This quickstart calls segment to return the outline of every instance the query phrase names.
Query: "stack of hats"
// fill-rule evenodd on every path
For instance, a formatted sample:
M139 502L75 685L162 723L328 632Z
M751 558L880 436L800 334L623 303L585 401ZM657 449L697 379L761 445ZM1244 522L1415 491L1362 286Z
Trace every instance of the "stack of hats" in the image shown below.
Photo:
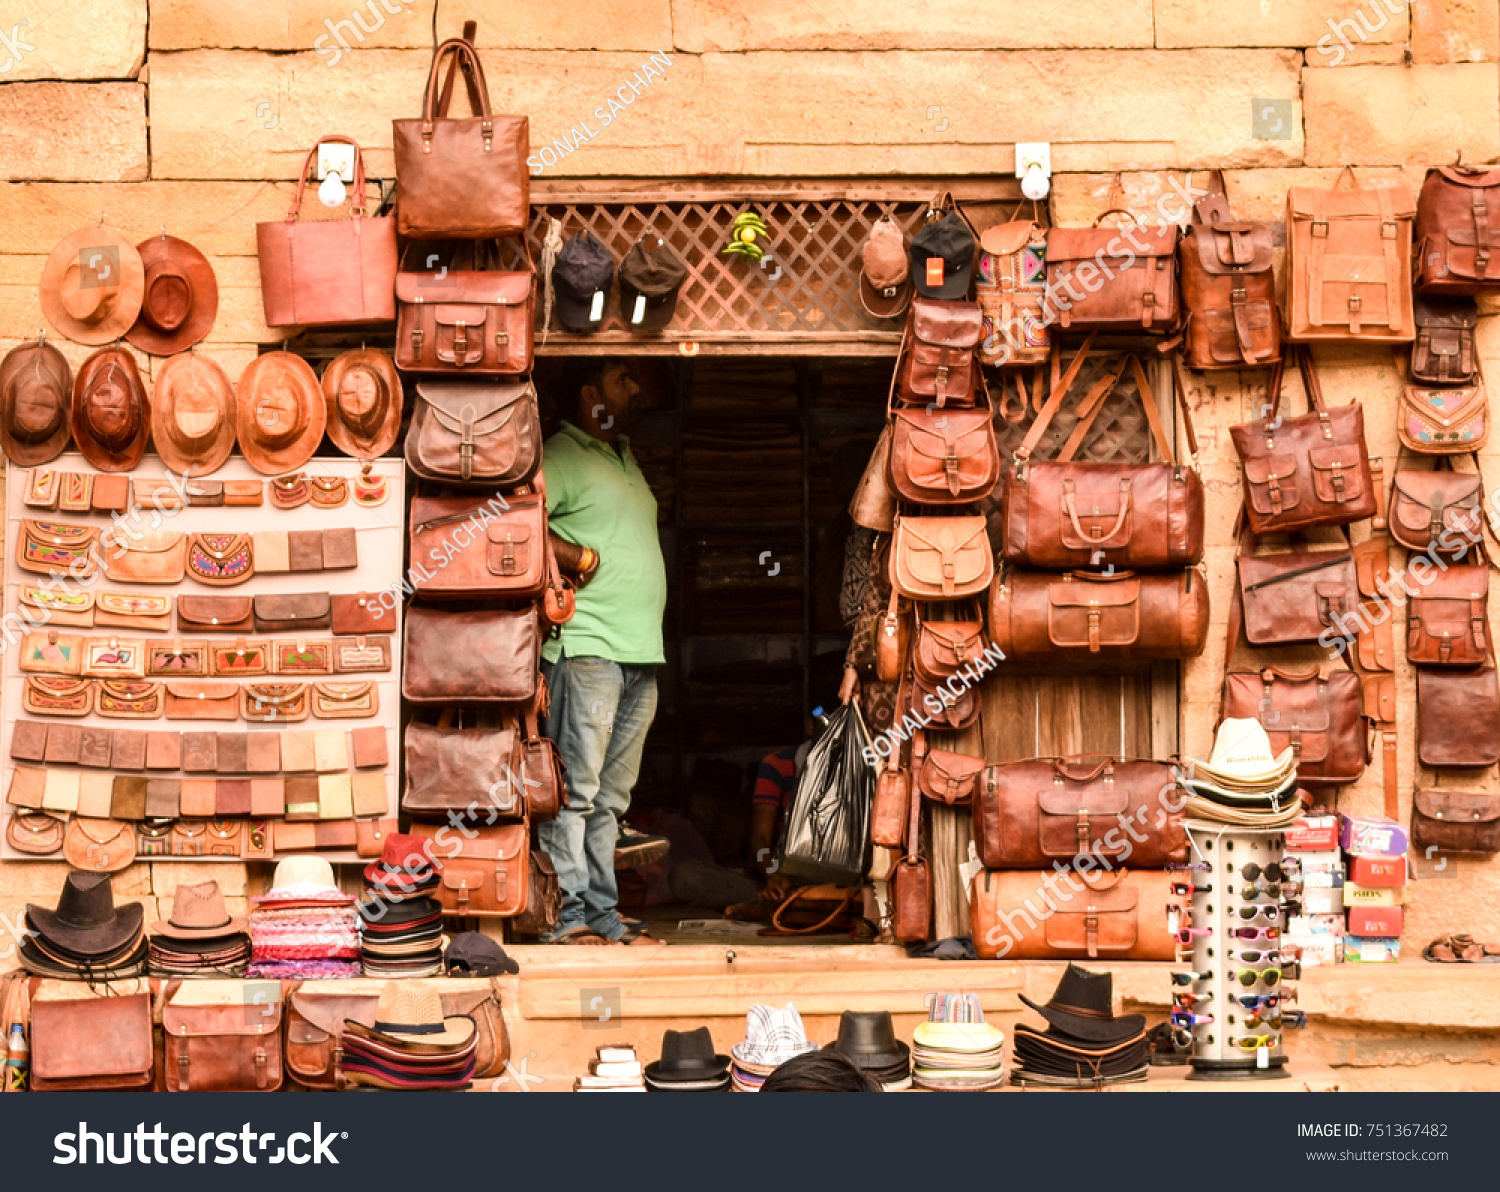
M881 1084L885 1092L904 1091L912 1087L911 1053L908 1045L896 1038L892 1017L888 1011L874 1012L859 1012L845 1011L841 1016L837 1040L830 1047L837 1050Z
M390 981L381 990L373 1028L348 1019L343 1026L341 1071L351 1084L391 1090L414 1091L462 1090L469 1086L477 1065L478 1030L470 1016L444 1016L437 988L423 983Z
M747 1013L745 1039L731 1048L731 1087L734 1092L758 1092L766 1077L784 1062L803 1054L818 1050L818 1046L808 1040L799 1012L794 1005L789 1003L783 1007L753 1005Z
M248 977L308 979L356 977L360 975L359 921L355 900L339 891L330 862L313 854L290 857L279 863L273 876L272 888L267 894L253 898L249 922L252 952Z
M587 1075L576 1077L573 1088L574 1092L647 1092L641 1064L632 1045L619 1043L597 1047L595 1058L589 1062L589 1071Z
M423 837L391 833L385 839L382 856L364 868L366 895L357 908L362 923L361 956L366 977L423 977L441 974L443 967L442 911L439 901L428 894L440 881Z
M18 948L22 965L32 976L95 981L104 981L137 977L145 974L148 948L143 926L145 912L139 903L115 906L110 874L69 872L55 910L27 904L25 910L26 933Z
M914 1086L935 1091L981 1091L999 1087L1004 1081L1003 1052L1004 1035L997 1028L985 1022L977 994L935 993L928 996L929 1020L917 1025L913 1034Z
M705 1026L692 1031L681 1032L670 1030L664 1032L661 1059L645 1066L644 1075L647 1090L653 1092L721 1092L730 1090L729 1057L716 1053L710 1030Z
M1021 994L1020 1000L1043 1016L1050 1024L1044 1033L1022 1024L1015 1029L1013 1084L1065 1088L1096 1088L1113 1084L1145 1081L1150 1062L1144 1015L1114 1016L1112 1008L1112 976L1108 973L1093 973L1070 964L1048 1004L1040 1006Z
M168 920L153 923L149 945L149 963L152 975L174 977L209 976L242 977L251 955L251 945L245 917L230 917L217 882L211 880L197 885L178 886L174 893L173 908Z
M1180 782L1187 791L1186 810L1190 818L1247 827L1274 828L1289 825L1302 811L1301 793L1296 785L1295 751L1290 747L1275 757L1266 730L1257 719L1228 717L1219 725L1210 759L1190 759L1180 772Z

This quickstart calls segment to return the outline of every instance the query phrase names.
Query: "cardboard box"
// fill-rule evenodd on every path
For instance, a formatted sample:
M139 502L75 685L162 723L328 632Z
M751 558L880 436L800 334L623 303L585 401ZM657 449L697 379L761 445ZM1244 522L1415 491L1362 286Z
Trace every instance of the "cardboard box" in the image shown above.
M1341 913L1320 914L1296 916L1290 919L1287 930L1287 935L1341 936L1345 935L1345 916Z
M1345 961L1351 963L1393 963L1400 960L1400 940L1395 938L1363 938L1350 936L1345 939Z
M1303 913L1309 916L1316 916L1341 913L1344 909L1343 885L1334 887L1318 888L1304 888L1302 897Z
M1403 912L1401 907L1365 906L1354 906L1348 910L1347 934L1356 937L1381 938L1395 938L1401 935L1403 927Z
M1343 898L1345 907L1369 906L1378 907L1395 907L1401 905L1400 890L1395 887L1375 887L1363 886L1347 881L1343 889Z
M1372 887L1400 887L1406 885L1408 878L1406 855L1384 857L1355 856L1350 859L1349 880L1361 886Z
M1296 853L1296 858L1300 863L1301 872L1304 878L1313 875L1338 874L1341 878L1345 870L1345 856L1337 847L1327 849L1314 850Z
M1314 872L1304 874L1302 879L1304 890L1313 889L1326 889L1341 888L1345 882L1345 875L1341 872Z
M1314 935L1295 935L1289 934L1284 937L1284 944L1299 948L1301 952L1301 963L1304 967L1311 967L1341 963L1344 958L1344 937L1324 934Z
M1318 815L1305 815L1294 820L1287 830L1285 837L1285 849L1289 852L1304 853L1338 848L1339 834L1339 817L1330 813Z
M1406 833L1399 823L1383 817L1340 815L1339 844L1345 852L1358 856L1402 856L1406 853L1408 844Z

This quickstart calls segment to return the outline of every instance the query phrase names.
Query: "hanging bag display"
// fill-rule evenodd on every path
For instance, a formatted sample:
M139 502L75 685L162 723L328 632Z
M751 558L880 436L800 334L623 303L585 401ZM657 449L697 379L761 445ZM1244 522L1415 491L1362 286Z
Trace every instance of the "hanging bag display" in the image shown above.
M1109 215L1135 216L1124 208L1112 207L1100 214L1089 228L1050 228L1047 237L1047 304L1056 311L1055 320L1063 331L1151 332L1175 329L1180 315L1175 256L1180 229L1174 224L1150 226L1138 223L1128 228L1099 226Z
M394 359L401 371L479 376L519 376L532 370L534 342L534 313L537 278L527 249L524 269L507 270L499 267L499 248L492 242L463 244L454 252L429 252L430 245L410 245L394 280L397 324ZM412 270L407 264L413 251L426 267Z
M1213 170L1214 192L1195 203L1191 224L1184 230L1179 252L1185 323L1185 343L1188 366L1197 370L1234 369L1270 365L1281 357L1281 331L1273 268L1273 236L1270 224L1232 221L1222 170Z
M1456 166L1428 169L1417 203L1416 231L1418 255L1416 285L1422 293L1467 295L1500 290L1500 169L1493 167L1469 167Z

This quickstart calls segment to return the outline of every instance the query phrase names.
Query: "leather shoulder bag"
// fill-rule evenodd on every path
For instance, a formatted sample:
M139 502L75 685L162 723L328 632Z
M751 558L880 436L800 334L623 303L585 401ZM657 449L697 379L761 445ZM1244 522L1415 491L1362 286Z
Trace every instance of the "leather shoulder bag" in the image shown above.
M1247 528L1242 528L1237 565L1237 580L1229 622L1230 650L1236 645L1242 623L1247 642L1257 646L1317 642L1326 629L1341 627L1360 602L1352 550L1297 550L1268 555L1255 555L1254 541Z
M1500 290L1500 169L1493 167L1452 167L1431 168L1424 179L1417 205L1416 230L1418 253L1416 285L1423 293L1464 295Z
M535 708L527 708L522 715L523 736L521 771L527 817L534 823L555 819L561 809L569 805L566 783L566 767L555 741L540 732Z
M888 457L888 480L899 499L915 504L933 506L965 505L988 497L1000 477L1000 459L987 392L974 409L902 408L891 401L888 406L891 436Z
M1047 302L1056 307L1056 321L1063 331L1149 332L1173 330L1179 319L1179 295L1176 274L1176 252L1179 230L1175 224L1101 228L1100 223L1110 215L1134 215L1123 208L1112 208L1100 214L1089 228L1050 228L1047 238Z
M232 996L215 999L201 999L198 989L184 999L180 981L174 980L165 985L161 1014L164 1042L164 1077L167 1092L275 1092L281 1087L283 1076L282 1022L283 1000L257 1002L253 1011L248 1010L241 985L219 985Z
M394 359L400 370L411 372L481 376L515 376L529 373L533 360L533 333L536 275L527 252L525 270L503 270L497 267L495 245L466 243L449 259L438 253L425 253L422 245L408 246L429 265L424 271L403 268L395 276L397 332Z
M416 593L426 599L533 598L542 594L547 582L547 520L544 500L539 492L523 492L502 497L414 497L411 504L410 556Z
M1500 760L1500 680L1492 657L1485 665L1472 668L1417 667L1417 754L1423 765L1434 768L1474 768L1491 766Z
M33 1091L71 1091L82 1090L149 1091L153 1085L154 1059L151 997L145 993L106 997L62 1000L38 1000L33 992L30 1009L30 1083ZM244 1005L236 1007L243 1018Z
M412 823L412 833L432 840L430 851L440 876L440 886L433 892L447 914L495 917L513 917L526 911L529 895L529 831L527 823L476 825L468 829L473 835L456 833L445 824Z
M899 399L904 404L966 407L974 405L980 374L976 355L982 336L982 319L979 304L963 300L943 300L915 297L911 303L903 346L897 370Z
M538 692L540 629L535 605L518 610L499 609L448 613L417 606L406 613L403 647L402 694L411 702L430 706L467 702L529 704Z
M891 556L893 587L899 594L915 600L951 600L976 595L987 587L994 573L994 563L985 517L981 515L935 516L902 516L897 519Z
M1493 854L1500 851L1500 794L1441 789L1419 789L1414 792L1412 816L1413 842L1419 849L1434 848L1446 852Z
M909 786L908 817L905 837L906 854L897 860L889 882L892 933L898 944L924 941L929 936L932 912L932 880L927 862L920 854L921 794L913 781Z
M503 382L419 381L414 411L405 444L405 461L419 478L459 487L507 488L530 483L541 463L541 432L535 387L529 381Z
M520 934L538 936L550 934L560 922L563 900L559 877L549 854L539 848L532 848L530 862L530 887L526 911L514 918L511 925L514 931Z
M1117 870L1109 873L1047 870L982 871L975 875L970 888L971 934L977 953L983 959L1172 961L1176 955L1174 936L1169 932L1167 911L1173 874L1164 870Z
M1273 234L1269 223L1233 222L1221 170L1214 171L1217 190L1194 205L1192 221L1183 233L1179 254L1183 305L1185 309L1185 346L1189 366L1198 370L1234 369L1270 365L1281 357L1281 327L1275 292Z
M498 818L519 820L525 813L522 737L514 722L491 728L457 728L410 722L405 729L406 786L401 802L402 811L423 816L463 810L475 815L482 813L488 823Z
M1414 665L1442 667L1481 667L1491 655L1491 646L1487 615L1490 564L1481 551L1479 563L1450 564L1420 579L1413 575L1417 592L1409 597L1407 607L1407 659Z
M1397 412L1397 432L1402 446L1418 454L1447 455L1479 451L1487 441L1489 425L1487 391L1476 362L1472 380L1469 384L1436 386L1421 384L1406 384L1402 389Z
M1445 469L1424 470L1401 468L1395 471L1390 506L1389 533L1402 547L1419 552L1435 551L1457 560L1481 540L1484 524L1482 477L1477 473L1461 473Z
M900 848L904 840L909 810L911 773L900 756L892 756L876 778L871 817L871 840L876 845L892 848Z
M933 606L919 603L914 606L915 632L911 647L911 660L916 675L926 686L943 682L955 676L964 667L972 664L981 657L985 648L983 619L977 602L971 601L955 610L958 615L945 618L934 615Z
M1257 671L1231 670L1225 677L1221 718L1256 718L1266 730L1274 756L1289 747L1295 751L1298 784L1311 790L1349 785L1359 780L1369 759L1369 732L1363 704L1363 686L1359 675L1347 670L1297 672L1269 666Z
M1461 385L1470 383L1475 379L1477 364L1475 337L1479 310L1474 299L1466 296L1444 297L1420 293L1415 296L1414 309L1417 334L1412 346L1410 367L1413 381L1425 385Z

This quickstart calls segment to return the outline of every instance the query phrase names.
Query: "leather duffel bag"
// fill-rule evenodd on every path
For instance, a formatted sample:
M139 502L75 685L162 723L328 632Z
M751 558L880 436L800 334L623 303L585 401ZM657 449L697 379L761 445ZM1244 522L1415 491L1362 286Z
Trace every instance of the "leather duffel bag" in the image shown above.
M1225 677L1221 718L1257 719L1268 734L1274 756L1291 747L1295 753L1298 783L1306 788L1322 789L1352 784L1362 776L1369 757L1368 721L1364 713L1361 677L1348 670L1295 672L1276 667L1266 667L1258 671L1230 671Z
M1062 574L1015 571L1006 566L996 578L990 594L989 631L992 642L1012 661L1127 662L1189 658L1204 650L1209 620L1209 597L1206 582L1195 569L1163 574L1072 572Z
M271 1092L280 1089L283 1080L282 999L246 1004L243 984L236 982L194 982L185 993L176 979L163 987L161 1017L164 1041L164 1082L168 1092Z
M1462 473L1446 470L1398 469L1395 473L1390 503L1389 534L1400 545L1416 552L1433 551L1457 560L1481 540L1484 521L1481 479L1478 473Z
M417 396L405 444L405 460L417 477L456 487L508 488L530 483L540 467L542 442L535 387L528 381L508 382L430 381L417 383Z
M1414 665L1446 667L1480 667L1491 653L1487 614L1490 563L1486 560L1475 564L1453 564L1416 582L1418 591L1409 597L1407 608L1407 659Z
M528 255L525 269L505 270L498 267L498 251L492 246L465 245L445 261L442 253L425 253L425 261L438 269L415 270L404 267L394 277L397 322L394 360L401 371L482 376L518 376L531 371L534 350L533 327L537 278Z
M1113 866L1160 867L1187 860L1188 843L1182 820L1183 800L1171 765L1161 762L1076 755L1008 762L986 767L980 776L973 802L972 829L980 861L991 869L1044 869L1057 861L1087 854L1104 859Z
M1124 870L1086 873L1050 870L981 871L974 876L970 888L971 935L980 959L1061 960L1144 960L1170 962L1176 957L1175 940L1169 929L1167 912L1173 875L1170 871Z
M1428 169L1417 202L1416 231L1418 257L1416 287L1426 294L1470 295L1500 289L1500 169L1490 166L1469 167L1457 166Z
M146 993L107 997L63 1000L38 1000L33 992L30 1009L30 1086L33 1091L109 1090L116 1091L150 1091L154 1077L154 1053L151 997Z
M418 596L428 599L533 598L543 594L548 578L547 554L548 546L545 499L539 492L522 492L502 497L413 497L410 512L410 555L412 582Z
M896 592L911 599L927 601L953 600L977 595L988 586L994 573L994 560L984 515L964 515L952 516L898 516L891 553L892 584Z
M1413 843L1420 849L1434 848L1446 852L1493 854L1500 851L1500 795L1486 792L1472 792L1444 788L1414 790L1412 815Z
M1281 331L1273 268L1274 246L1271 224L1255 222L1233 222L1221 170L1214 171L1217 190L1194 204L1193 220L1183 233L1179 251L1186 354L1189 366L1198 370L1237 369L1270 365L1281 356Z
M521 819L525 814L523 741L519 727L513 720L494 728L460 728L429 725L414 721L406 725L404 744L406 786L401 799L401 810L410 814L443 816L450 811L468 811L473 817L482 813L487 821Z
M522 609L493 609L480 611L448 612L419 607L408 609L404 625L402 695L415 704L442 705L465 702L531 704L537 694L541 634L535 604Z
M1412 346L1410 369L1414 383L1430 385L1470 384L1477 376L1477 356L1475 338L1478 316L1477 304L1473 298L1461 296L1448 298L1419 294L1414 299L1417 334Z
M1487 767L1500 761L1500 679L1493 662L1474 668L1417 668L1417 750L1419 760L1427 767Z
M1143 367L1135 355L1124 357L1094 384L1082 400L1077 426L1055 461L1033 461L1031 457L1074 380L1089 348L1084 344L1016 452L1014 465L1006 467L1002 497L1002 550L1007 562L1051 570L1108 566L1144 570L1192 566L1203 557L1204 489L1196 468L1176 462ZM1131 370L1161 462L1134 464L1077 461L1075 455L1128 363ZM1185 430L1195 461L1197 448L1185 395L1179 388Z
M412 823L412 833L432 840L430 851L441 882L433 892L446 914L512 918L526 911L529 898L529 826L525 822L510 824L475 823L462 835L443 823Z
M1123 208L1112 208L1100 214L1089 228L1049 228L1046 248L1047 304L1056 308L1058 325L1066 332L1095 331L1127 333L1173 330L1180 317L1176 262L1179 228L1174 224L1101 227L1100 222L1111 215L1134 215ZM1090 287L1080 277L1086 269L1098 283Z
M981 376L976 354L982 335L982 317L978 303L916 297L911 304L900 358L897 368L897 390L901 402L909 405L947 407L973 407Z

